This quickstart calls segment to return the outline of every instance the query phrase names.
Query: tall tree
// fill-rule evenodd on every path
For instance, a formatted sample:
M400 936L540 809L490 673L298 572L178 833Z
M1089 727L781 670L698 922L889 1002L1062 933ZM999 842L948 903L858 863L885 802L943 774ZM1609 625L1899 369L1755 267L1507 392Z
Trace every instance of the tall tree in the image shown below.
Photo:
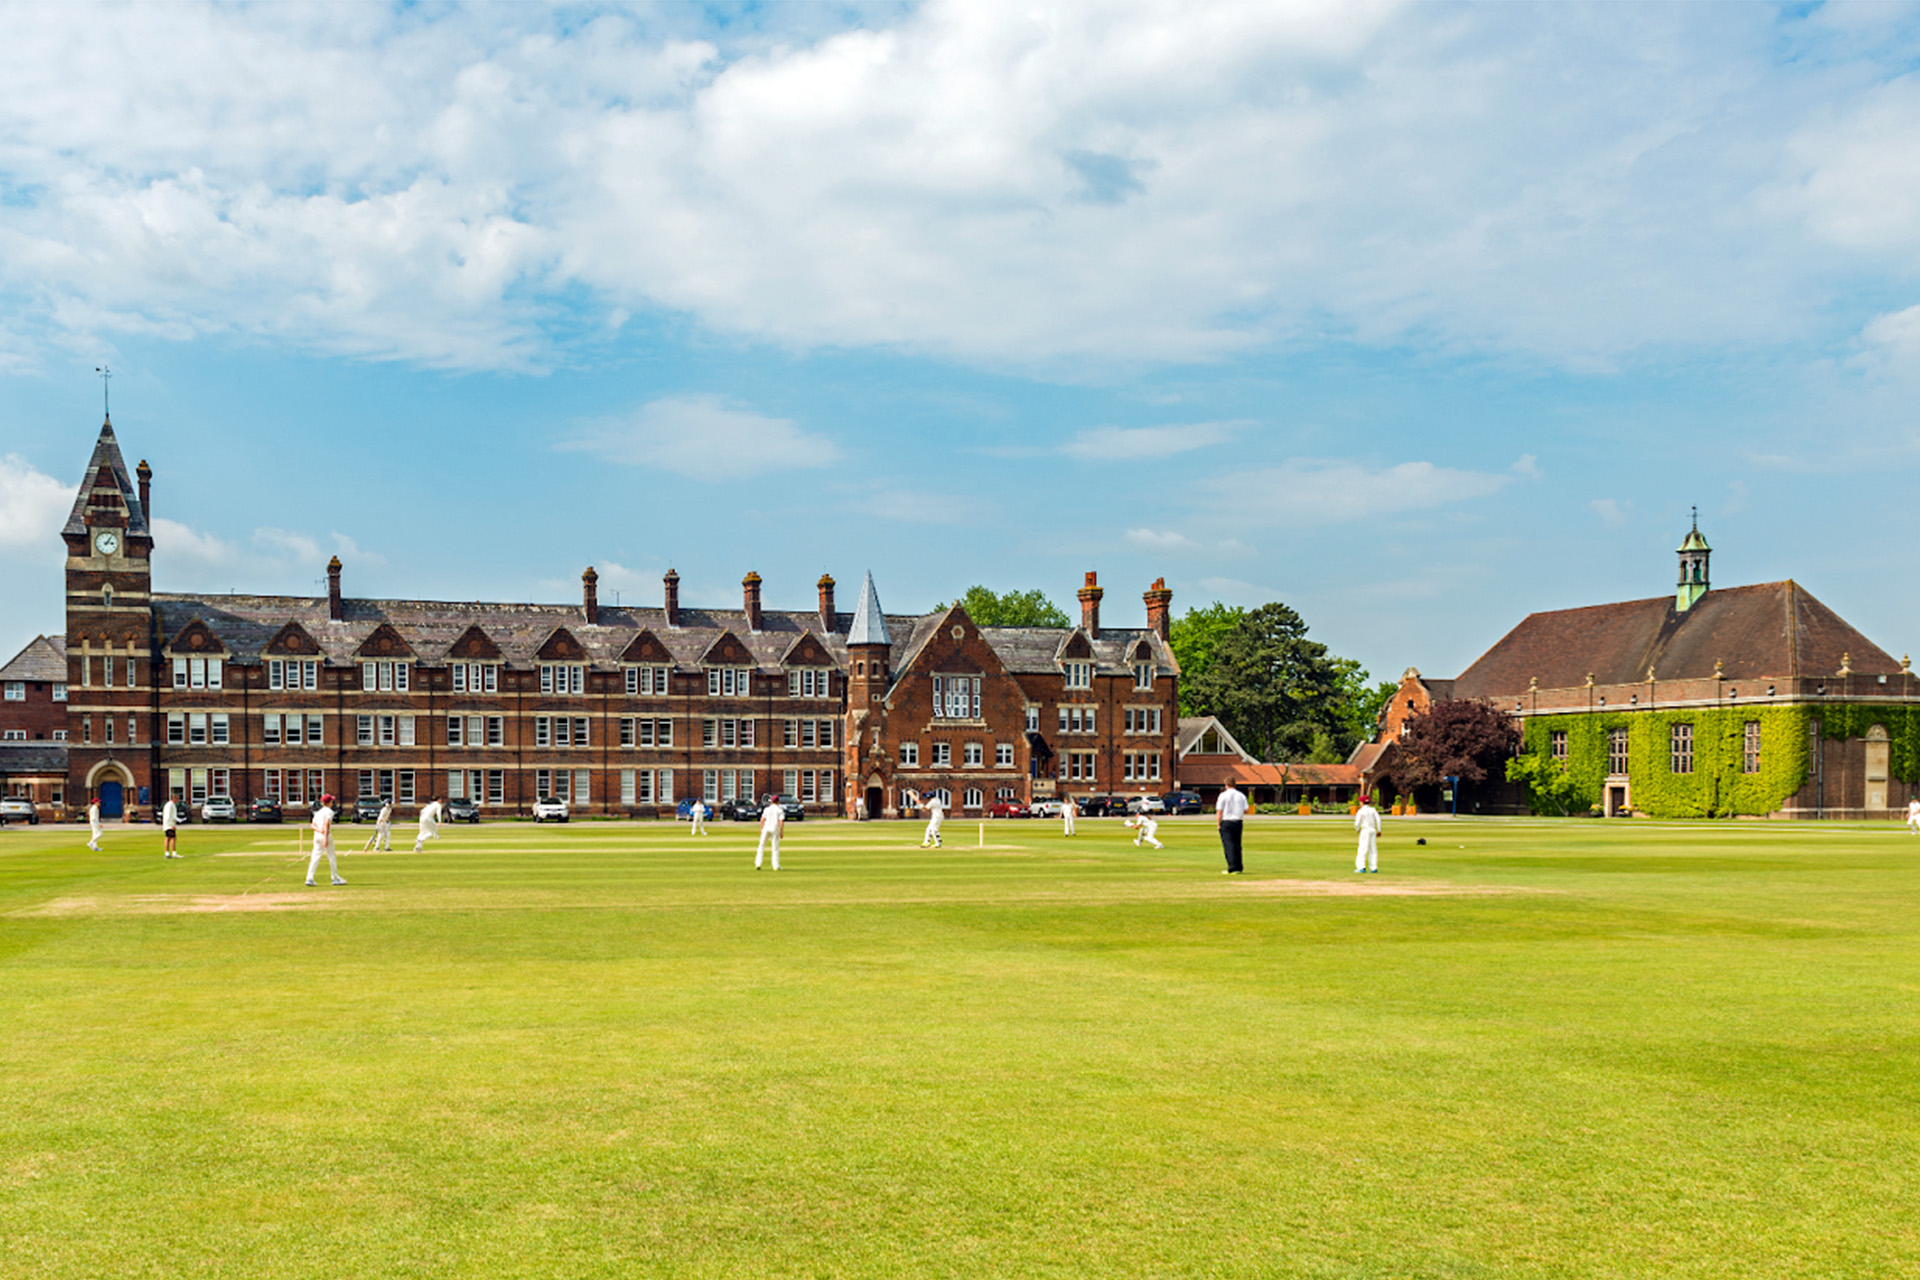
M1181 666L1180 711L1182 715L1195 716L1215 713L1195 695L1196 681L1203 683L1212 665L1214 652L1220 640L1237 626L1246 614L1244 609L1216 602L1202 608L1192 608L1171 623L1169 644Z
M1484 782L1488 776L1505 777L1505 762L1516 754L1522 739L1512 718L1487 703L1460 698L1433 702L1425 712L1408 719L1389 768L1393 784L1400 789L1438 784L1449 775L1470 783Z
M1072 625L1069 617L1040 590L996 592L978 583L967 590L958 601L977 625L989 627L1051 627L1064 628ZM936 605L934 610L945 609L946 605Z
M1265 761L1302 760L1313 750L1316 731L1328 735L1343 732L1340 698L1340 671L1324 644L1306 638L1307 624L1285 604L1272 603L1246 613L1212 645L1210 659L1199 678L1185 677L1182 682L1193 692L1193 704L1220 718L1242 745Z
M1372 740L1378 731L1378 716L1399 687L1396 681L1372 682L1368 671L1356 661L1337 657L1334 661L1340 674L1341 714L1344 729L1341 738L1345 751L1349 753L1355 745Z

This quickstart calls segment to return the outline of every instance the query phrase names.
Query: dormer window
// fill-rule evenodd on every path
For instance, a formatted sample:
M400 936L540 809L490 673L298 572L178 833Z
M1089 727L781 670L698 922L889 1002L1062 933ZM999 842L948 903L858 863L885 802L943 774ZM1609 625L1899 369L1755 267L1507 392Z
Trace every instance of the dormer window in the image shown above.
M709 667L707 671L708 681L708 697L745 697L751 695L751 683L752 667Z
M824 698L831 696L831 670L824 668L802 668L789 671L789 697Z
M465 663L457 662L450 665L451 681L451 691L458 693L493 693L499 690L499 663Z
M1064 684L1066 689L1091 689L1092 662L1070 660L1063 662Z
M627 666L624 671L625 693L630 696L666 695L669 691L670 666L658 665Z
M585 693L585 663L548 663L540 665L541 693L552 695L576 695Z
M410 662L368 661L362 663L363 681L363 691L394 692L408 692L410 687Z
M223 660L219 658L199 658L173 657L173 687L177 689L218 689L222 688Z

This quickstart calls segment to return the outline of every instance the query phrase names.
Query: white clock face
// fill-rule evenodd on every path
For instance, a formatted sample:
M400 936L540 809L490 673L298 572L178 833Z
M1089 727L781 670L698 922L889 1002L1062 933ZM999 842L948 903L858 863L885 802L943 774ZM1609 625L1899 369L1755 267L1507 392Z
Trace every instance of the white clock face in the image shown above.
M102 555L114 555L119 548L119 536L111 530L105 530L96 534L94 540L95 549Z

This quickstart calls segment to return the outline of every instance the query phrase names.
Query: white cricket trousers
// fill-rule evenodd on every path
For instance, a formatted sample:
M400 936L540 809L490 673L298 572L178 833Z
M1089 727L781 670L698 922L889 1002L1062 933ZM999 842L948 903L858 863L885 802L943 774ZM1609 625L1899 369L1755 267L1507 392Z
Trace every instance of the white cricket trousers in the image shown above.
M929 822L923 837L923 847L941 847L940 821L936 819Z
M1370 831L1363 831L1359 836L1355 872L1377 871L1377 833Z
M1137 833L1134 843L1136 847L1144 843L1156 849L1164 849L1163 844L1152 834L1143 829Z
M763 856L771 844L771 866L776 871L780 869L779 853L780 849L780 832L762 828L756 850L755 869L761 868Z
M334 842L329 839L323 842L315 844L306 877L308 883L312 883L322 856L327 859L332 879L339 880Z
M690 828L690 835L698 835L707 834L704 828L704 818L700 815L696 814L692 816Z
M1068 836L1075 834L1075 816L1070 812L1063 811L1062 815L1063 825L1063 835Z
M390 851L392 827L390 822L377 824L373 847L377 851Z
M413 851L418 852L422 851L427 840L438 839L438 830L421 829L418 833Z

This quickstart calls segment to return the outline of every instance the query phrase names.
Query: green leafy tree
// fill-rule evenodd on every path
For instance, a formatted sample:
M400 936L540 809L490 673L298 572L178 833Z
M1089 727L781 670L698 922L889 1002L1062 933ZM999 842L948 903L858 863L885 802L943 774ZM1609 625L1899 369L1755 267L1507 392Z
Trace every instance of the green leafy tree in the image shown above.
M1219 641L1239 624L1246 614L1244 609L1216 602L1202 608L1189 608L1184 616L1174 619L1170 628L1169 644L1181 666L1180 713L1189 716L1215 714L1213 710L1195 696L1195 681L1203 681L1213 662L1213 656Z
M1210 660L1198 678L1183 677L1183 685L1193 693L1193 704L1219 717L1243 746L1265 761L1302 760L1313 750L1315 733L1325 733L1331 743L1345 729L1341 706L1340 671L1325 645L1306 638L1307 625L1292 608L1275 602L1246 613L1212 645Z
M1371 682L1370 674L1355 660L1335 657L1334 662L1339 673L1342 731L1339 736L1343 747L1343 760L1358 744L1372 740L1378 731L1378 717L1398 689L1398 683L1394 681Z
M1508 781L1523 783L1527 787L1530 807L1537 814L1567 816L1577 812L1586 812L1589 806L1583 786L1566 765L1543 752L1528 752L1507 760L1505 772Z
M958 602L977 625L988 627L1047 627L1064 628L1072 625L1069 617L1040 590L996 592L978 583L967 589ZM948 607L944 604L935 606L936 611Z

